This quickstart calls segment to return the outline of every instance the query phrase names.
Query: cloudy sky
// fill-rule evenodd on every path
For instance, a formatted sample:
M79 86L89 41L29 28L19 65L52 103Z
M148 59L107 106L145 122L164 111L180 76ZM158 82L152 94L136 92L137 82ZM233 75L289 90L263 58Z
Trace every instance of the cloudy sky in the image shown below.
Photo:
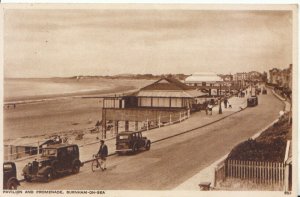
M256 70L261 71L268 70L274 67L285 68L292 62L292 13L288 11L214 11L192 10L96 10L25 10L4 10L4 77L41 77L87 75L110 75L126 73L150 73L154 74L169 73L181 73L190 74L195 72L208 71L219 73L231 73Z

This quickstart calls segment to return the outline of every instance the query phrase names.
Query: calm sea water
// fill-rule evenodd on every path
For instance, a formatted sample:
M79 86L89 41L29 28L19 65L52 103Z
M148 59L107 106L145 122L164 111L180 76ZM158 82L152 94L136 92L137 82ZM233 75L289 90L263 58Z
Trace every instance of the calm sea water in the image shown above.
M32 99L41 97L45 98L45 97L54 95L59 96L63 96L64 94L83 93L87 92L108 90L122 86L132 86L138 88L143 86L149 84L149 80L131 80L120 80L108 79L86 80L66 79L4 79L4 101L20 101Z

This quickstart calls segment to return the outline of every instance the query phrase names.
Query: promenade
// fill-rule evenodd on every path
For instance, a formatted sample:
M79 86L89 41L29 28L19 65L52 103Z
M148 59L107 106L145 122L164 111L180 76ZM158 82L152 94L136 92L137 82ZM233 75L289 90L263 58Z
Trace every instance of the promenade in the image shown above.
M206 125L211 124L225 118L230 115L242 110L246 107L246 100L247 96L243 98L237 97L233 97L229 99L229 102L232 106L232 108L224 108L224 104L222 102L222 114L219 114L219 106L217 105L213 107L212 115L206 115L206 111L202 111L194 113L187 119L179 123L145 131L143 131L143 136L147 137L153 143L158 140L175 135L197 128L202 127ZM80 158L81 162L86 162L92 160L92 155L97 153L100 145L100 142L96 143L93 143L82 146L80 146ZM17 175L18 179L24 179L21 175L23 167L29 162L33 161L37 157L29 157L31 158L18 160L15 162L17 167ZM115 153L115 142L116 144L115 138L111 138L104 141L108 147L109 156L110 155Z

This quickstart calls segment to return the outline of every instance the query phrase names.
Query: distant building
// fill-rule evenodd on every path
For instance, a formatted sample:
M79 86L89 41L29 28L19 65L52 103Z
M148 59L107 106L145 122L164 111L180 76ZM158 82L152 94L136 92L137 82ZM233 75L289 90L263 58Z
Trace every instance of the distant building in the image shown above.
M237 73L233 75L233 80L236 81L245 81L249 80L249 76L247 72L240 72L242 73Z
M240 72L242 73L237 73L233 75L233 79L234 85L237 89L241 89L248 85L249 79L250 81L249 76L250 75L246 72Z
M215 73L211 72L198 72L200 73L195 73L185 79L184 83L190 86L216 86L223 82L223 79Z
M231 74L227 74L225 75L219 75L219 77L221 77L224 82L232 82L233 80L233 75Z

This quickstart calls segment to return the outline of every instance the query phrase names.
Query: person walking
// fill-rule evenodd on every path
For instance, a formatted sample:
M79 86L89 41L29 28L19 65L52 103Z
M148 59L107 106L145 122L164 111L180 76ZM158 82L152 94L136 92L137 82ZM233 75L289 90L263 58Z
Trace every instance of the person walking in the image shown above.
M100 147L98 152L98 156L100 157L102 165L102 167L101 165L102 171L106 170L106 158L108 155L108 150L107 146L104 142L104 140L101 140L100 143Z
M228 100L226 96L224 99L224 107L227 108Z
M212 115L212 110L213 106L210 102L207 107L208 107L208 111L210 112L210 115Z

